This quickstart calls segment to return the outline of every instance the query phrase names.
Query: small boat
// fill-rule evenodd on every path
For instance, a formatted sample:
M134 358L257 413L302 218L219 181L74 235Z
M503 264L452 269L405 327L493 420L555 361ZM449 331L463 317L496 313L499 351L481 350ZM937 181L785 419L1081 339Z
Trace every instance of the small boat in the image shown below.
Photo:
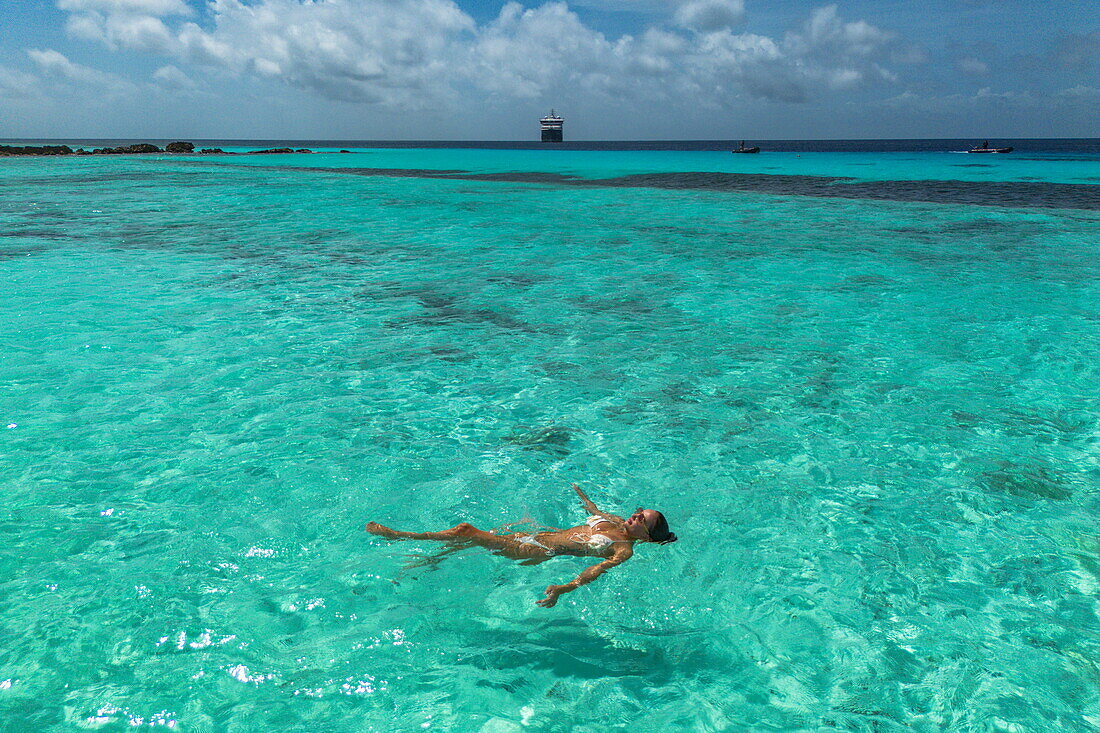
M742 139L739 149L733 150L730 152L735 153L745 153L749 154L754 153L759 153L761 149L757 146L751 147L746 148L744 142Z
M1013 151L1014 147L996 148L990 148L987 140L983 142L981 146L977 146L967 151L969 153L1009 153Z

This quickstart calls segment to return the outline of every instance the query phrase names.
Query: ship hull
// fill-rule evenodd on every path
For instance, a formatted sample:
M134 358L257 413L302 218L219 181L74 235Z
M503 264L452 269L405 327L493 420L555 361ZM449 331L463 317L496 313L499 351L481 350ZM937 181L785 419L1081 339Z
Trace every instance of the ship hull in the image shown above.
M542 129L541 134L541 142L563 142L563 135L561 129Z

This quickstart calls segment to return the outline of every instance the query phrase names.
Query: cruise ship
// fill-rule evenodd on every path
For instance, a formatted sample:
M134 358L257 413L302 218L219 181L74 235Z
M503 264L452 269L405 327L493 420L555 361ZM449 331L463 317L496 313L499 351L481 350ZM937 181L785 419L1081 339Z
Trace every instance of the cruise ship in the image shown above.
M549 115L540 119L541 139L544 142L563 142L563 125L564 119L556 114L556 112L552 109Z

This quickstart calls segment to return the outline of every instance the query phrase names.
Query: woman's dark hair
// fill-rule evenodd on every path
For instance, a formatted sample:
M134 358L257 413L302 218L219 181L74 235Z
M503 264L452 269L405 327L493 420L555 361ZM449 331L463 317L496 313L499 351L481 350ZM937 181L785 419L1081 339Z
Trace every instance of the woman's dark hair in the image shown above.
M648 530L650 538L655 542L661 544L665 544L677 541L676 535L669 530L667 521L662 513L655 511L653 512L657 515L657 519L652 528Z

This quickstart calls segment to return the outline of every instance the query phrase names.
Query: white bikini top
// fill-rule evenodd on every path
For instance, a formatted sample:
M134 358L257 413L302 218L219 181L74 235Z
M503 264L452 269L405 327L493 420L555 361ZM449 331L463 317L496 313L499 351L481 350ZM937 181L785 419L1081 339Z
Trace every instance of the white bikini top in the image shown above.
M585 544L595 550L604 550L616 541L605 535L593 533L589 537L583 544ZM607 519L593 514L586 519L586 523L590 528L595 529L600 523L611 523Z

